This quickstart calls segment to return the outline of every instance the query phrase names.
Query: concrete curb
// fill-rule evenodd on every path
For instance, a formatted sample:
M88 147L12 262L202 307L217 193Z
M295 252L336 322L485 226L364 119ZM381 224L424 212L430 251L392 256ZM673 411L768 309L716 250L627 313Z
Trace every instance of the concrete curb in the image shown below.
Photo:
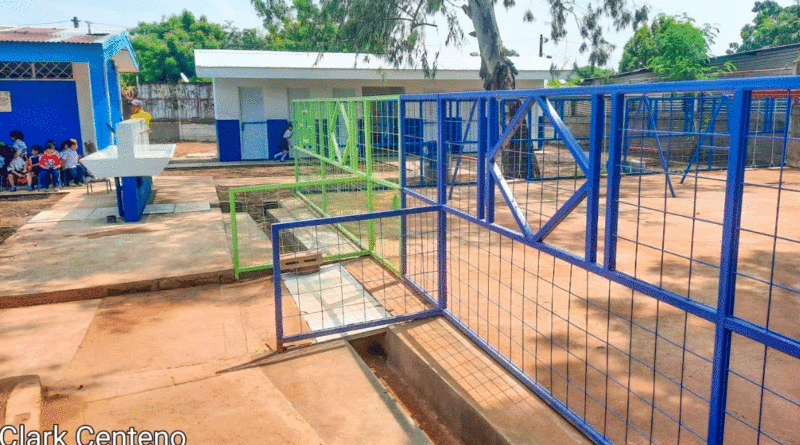
M42 390L40 378L36 375L26 375L0 379L0 415L3 420L3 425L12 425L16 427L23 425L27 431L39 430L40 424L42 397Z
M28 294L4 296L0 297L0 309L4 309L66 302L107 297L142 292L148 292L215 284L227 284L235 282L232 268L220 271L200 273L174 277L169 277L125 283L115 283L85 288L59 290Z
M457 438L466 444L483 445L510 445L514 443L501 432L472 400L470 396L462 391L446 376L437 371L436 366L420 354L402 338L397 334L395 326L388 328L385 339L385 345L391 365L396 368L406 381L433 409Z

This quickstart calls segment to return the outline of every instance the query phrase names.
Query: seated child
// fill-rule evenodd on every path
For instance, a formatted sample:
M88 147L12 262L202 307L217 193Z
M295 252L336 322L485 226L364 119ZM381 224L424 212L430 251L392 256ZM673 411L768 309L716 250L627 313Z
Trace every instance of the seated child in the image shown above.
M31 148L32 155L26 162L29 170L34 178L37 178L37 183L38 183L38 177L41 167L37 164L39 164L40 157L44 150L42 146L35 144ZM34 183L34 186L39 185Z
M27 150L27 146L24 141L24 137L23 133L19 130L12 130L9 135L14 142L13 147L22 157L24 161L28 155Z
M33 190L32 185L32 177L20 152L17 152L8 167L8 179L11 186L11 191L14 192L17 188L16 186L20 178L26 178L28 190Z
M85 169L79 162L81 157L77 151L78 145L77 140L73 139L69 139L66 143L67 147L61 154L60 156L64 162L64 185L69 185L70 181L75 185L83 185L85 174Z
M61 188L60 179L60 169L62 164L62 160L57 154L55 150L55 142L51 141L47 141L45 145L45 150L44 154L40 156L38 165L40 166L40 171L38 176L39 184L39 188L42 190L47 189L51 184L55 187Z

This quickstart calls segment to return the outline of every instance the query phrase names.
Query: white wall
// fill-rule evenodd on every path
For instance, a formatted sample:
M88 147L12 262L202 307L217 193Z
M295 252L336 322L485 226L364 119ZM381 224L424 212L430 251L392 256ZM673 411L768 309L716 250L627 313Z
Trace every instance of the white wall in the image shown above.
M92 141L97 145L94 122L92 94L88 63L73 63L73 76L75 80L77 94L79 119L82 142Z
M238 87L262 87L264 92L264 119L290 119L290 112L288 105L288 88L308 88L312 98L334 98L334 90L350 89L358 96L362 96L362 86L386 86L403 87L406 94L418 94L432 92L481 91L483 87L482 79L468 80L439 80L435 79L384 81L379 80L369 81L358 80L290 79L247 79L213 78L216 119L240 119ZM521 80L517 79L517 89L543 88L545 82L541 80Z

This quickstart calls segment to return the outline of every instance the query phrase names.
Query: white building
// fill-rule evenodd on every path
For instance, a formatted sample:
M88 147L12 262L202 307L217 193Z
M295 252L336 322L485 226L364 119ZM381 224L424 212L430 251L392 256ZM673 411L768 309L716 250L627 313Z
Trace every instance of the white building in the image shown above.
M195 61L197 76L213 78L216 126L220 160L265 159L277 150L283 129L291 113L291 101L295 99L367 96L391 94L412 94L483 90L483 85L479 75L480 61L479 57L439 58L435 78L426 78L420 69L394 68L378 58L372 57L365 62L364 57L348 53L316 53L232 50L195 50ZM511 57L517 69L516 86L521 89L541 88L550 76L550 59Z

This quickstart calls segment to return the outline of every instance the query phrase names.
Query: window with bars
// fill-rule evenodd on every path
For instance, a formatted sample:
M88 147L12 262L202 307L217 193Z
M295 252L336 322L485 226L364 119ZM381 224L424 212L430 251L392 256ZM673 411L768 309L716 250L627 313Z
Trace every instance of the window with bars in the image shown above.
M73 78L72 64L68 62L29 62L7 61L0 61L0 80L20 79L29 80L43 80L47 79L64 80Z

